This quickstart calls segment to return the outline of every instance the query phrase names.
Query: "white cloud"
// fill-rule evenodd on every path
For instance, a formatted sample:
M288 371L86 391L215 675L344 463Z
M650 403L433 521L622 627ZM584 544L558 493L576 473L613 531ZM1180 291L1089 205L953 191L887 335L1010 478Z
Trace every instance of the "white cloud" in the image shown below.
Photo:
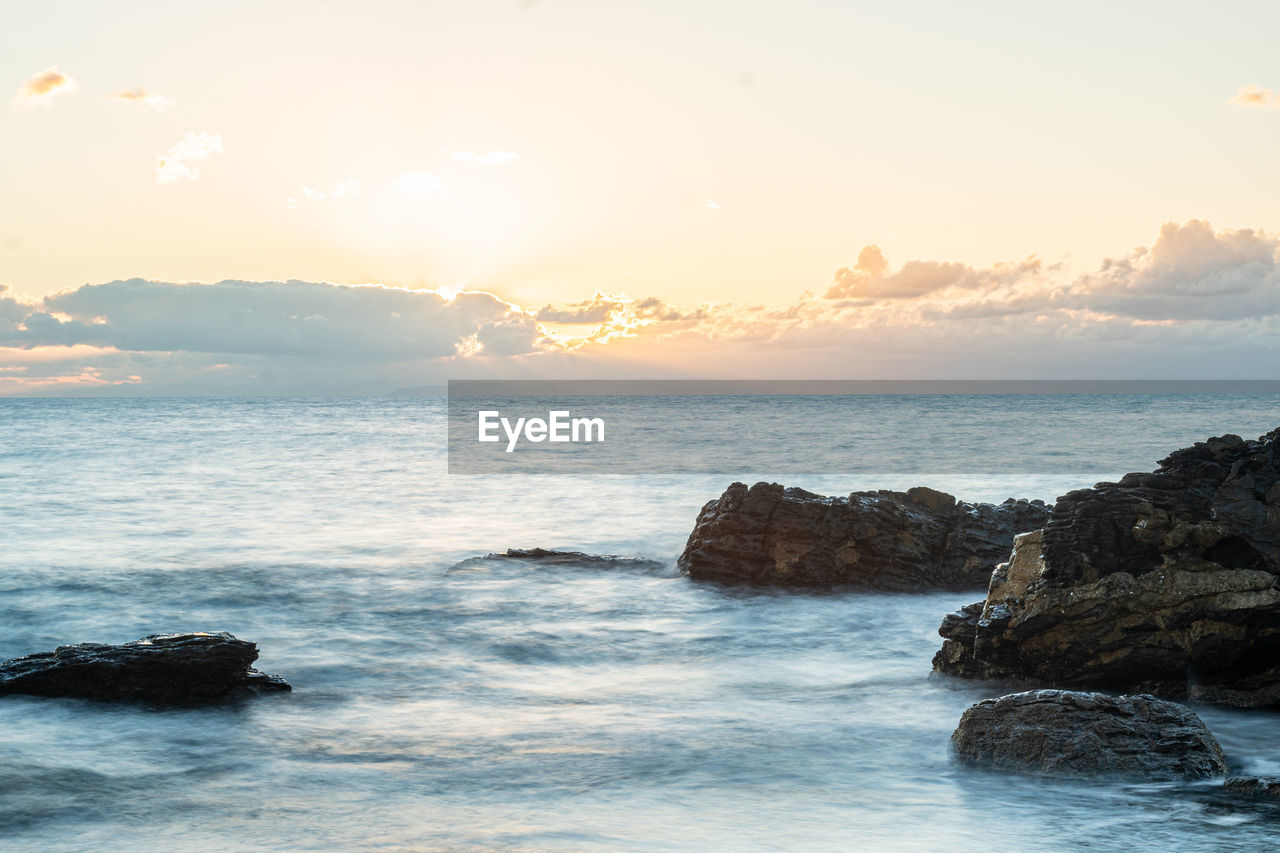
M471 165L500 165L512 162L519 159L519 155L512 152L494 150L484 154L462 151L455 151L452 158L457 161L465 162Z
M52 105L53 99L58 96L71 93L78 89L77 81L54 66L50 67L27 78L20 87L12 102L13 108L18 109L46 108Z
M1280 236L1249 229L1216 231L1208 222L1193 220L1183 223L1165 223L1151 248L1138 248L1124 257L1104 259L1095 270L1069 280L1055 280L1056 267L1045 267L1033 257L1021 263L978 268L954 262L908 261L895 272L877 246L864 247L853 267L841 267L826 295L828 299L857 299L864 314L892 304L898 317L914 317L924 322L1066 312L1129 323L1242 321L1260 317L1280 316Z
M1192 220L1184 224L1166 222L1151 249L1140 249L1123 258L1105 260L1097 271L1082 277L1058 298L1060 302L1143 320L1239 320L1280 314L1280 237L1249 229L1215 231L1207 221Z
M167 111L176 104L173 100L161 94L147 91L141 87L136 87L132 89L116 91L104 97L108 100L132 104L141 108L162 112Z
M222 135L205 133L188 132L164 154L158 158L155 173L157 182L165 184L186 180L193 181L198 180L203 163L212 156L223 152Z
M360 189L360 182L353 180L344 180L338 182L334 187L328 190L318 190L309 186L303 186L301 192L304 199L311 201L340 198L357 194ZM289 204L291 209L297 208L298 204L296 197L290 197Z
M705 207L713 209L720 209L721 206L714 200L710 200L705 203Z
M854 266L837 269L832 284L826 293L827 299L910 299L951 288L968 289L1007 286L1038 275L1042 269L1041 263L1033 256L1018 264L1001 264L988 269L977 269L957 262L908 261L896 272L891 271L889 263L878 246L872 245L862 249Z
M401 175L394 180L393 185L399 192L409 194L429 194L435 192L443 187L443 182L438 178L426 170Z
M840 269L826 299L805 294L788 306L717 304L682 309L658 300L599 293L591 300L564 306L545 306L534 315L563 339L565 348L608 357L604 344L637 358L694 360L708 370L742 372L790 369L809 375L911 375L1030 376L1114 376L1121 366L1128 376L1265 376L1280 366L1280 236L1246 229L1215 231L1207 222L1164 224L1154 244L1120 259L1105 259L1092 273L1071 277L1035 259L982 267L947 261L911 260L895 270L877 247L864 247L854 265Z

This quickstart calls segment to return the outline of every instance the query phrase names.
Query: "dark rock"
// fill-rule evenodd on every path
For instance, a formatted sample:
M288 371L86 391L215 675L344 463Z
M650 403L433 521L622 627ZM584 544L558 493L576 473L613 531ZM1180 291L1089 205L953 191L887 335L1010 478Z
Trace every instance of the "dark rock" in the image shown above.
M1224 784L1224 790L1228 793L1252 796L1264 796L1276 798L1280 798L1280 778L1251 776L1238 776L1228 778Z
M538 548L531 549L509 549L503 553L491 553L481 557L470 558L455 565L452 569L463 569L477 566L489 561L514 561L541 565L568 566L598 569L608 569L612 568L654 570L669 568L670 564L648 559L609 555L596 555L573 551L561 551Z
M1015 533L1036 529L1048 519L1044 502L1010 499L999 505L958 502L953 496L920 486L903 493L884 491L855 492L846 497L826 497L776 484L758 483L751 487L735 482L719 498L704 505L678 564L681 570L696 580L811 587L846 585L893 591L984 589L995 563L1007 558Z
M203 701L220 698L239 691L291 691L291 686L282 679L250 668L258 656L257 645L223 632L154 635L119 645L95 643L61 646L54 650L0 662L0 695L16 694L108 700L135 700L169 702Z
M1053 690L1035 690L982 701L965 711L951 739L956 756L966 763L998 769L1047 776L1124 776L1155 780L1204 778L1225 775L1227 766L1218 742L1197 715L1184 707L1148 695L1122 696Z
M1280 474L1280 429L1251 442L1232 435L1215 439L1172 453L1153 474L1128 474L1119 481L1069 493L1058 500L1043 531L1018 537L1011 560L993 572L986 600L946 619L940 629L945 642L933 662L936 671L967 677L1025 679L1056 686L1102 688L1246 707L1280 705Z

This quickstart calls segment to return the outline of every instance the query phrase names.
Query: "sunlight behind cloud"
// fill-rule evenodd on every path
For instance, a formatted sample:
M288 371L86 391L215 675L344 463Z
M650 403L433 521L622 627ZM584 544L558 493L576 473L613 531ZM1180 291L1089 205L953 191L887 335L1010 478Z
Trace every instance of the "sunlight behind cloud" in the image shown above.
M1049 375L1087 363L1093 371L1139 351L1153 354L1150 376L1185 376L1208 352L1227 353L1233 365L1251 375L1271 369L1273 343L1280 329L1280 236L1250 229L1216 230L1204 220L1164 224L1151 246L1099 262L1091 273L1077 274L1033 260L977 266L952 261L908 260L896 269L876 246L866 246L851 267L841 267L827 299L806 291L786 303L717 302L677 305L658 297L597 290L589 299L525 307L467 283L413 290L375 285L346 286L319 282L225 281L210 285L134 280L86 286L28 303L0 287L0 346L14 354L8 387L14 393L54 377L79 387L153 380L201 382L217 370L227 383L282 359L313 378L307 388L324 390L323 369L338 357L370 389L409 383L408 374L437 376L474 358L493 369L500 359L516 359L530 375L554 376L571 364L585 370L624 361L658 371L696 364L734 377L783 375L801 369L814 376L878 376L889 357L898 377L935 375L940 365L976 374L1033 368ZM50 361L45 368L16 355L35 351ZM1008 361L1011 350L1036 354L1034 359Z

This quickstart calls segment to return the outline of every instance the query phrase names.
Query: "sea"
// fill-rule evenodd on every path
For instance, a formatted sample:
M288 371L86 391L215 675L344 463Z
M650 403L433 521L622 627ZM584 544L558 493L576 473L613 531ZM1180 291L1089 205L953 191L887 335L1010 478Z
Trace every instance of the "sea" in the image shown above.
M734 481L774 480L824 494L928 485L967 500L1046 499L1154 465L1171 450L1226 432L1253 438L1280 425L1280 396L1243 394L936 394L614 400L656 424L678 409L682 426L648 450L632 448L647 464L560 472L450 472L445 398L0 399L0 659L85 641L124 642L158 632L229 631L260 646L259 668L290 680L295 690L191 708L11 696L0 698L0 850L233 850L796 851L1267 850L1280 835L1280 806L1223 797L1220 784L1045 780L959 767L948 739L966 707L1009 688L930 675L940 619L981 593L800 592L711 585L683 578L674 566L701 506ZM1280 717L1267 712L1196 708L1222 743L1234 773L1280 774ZM654 563L607 568L470 558L534 546L649 559Z

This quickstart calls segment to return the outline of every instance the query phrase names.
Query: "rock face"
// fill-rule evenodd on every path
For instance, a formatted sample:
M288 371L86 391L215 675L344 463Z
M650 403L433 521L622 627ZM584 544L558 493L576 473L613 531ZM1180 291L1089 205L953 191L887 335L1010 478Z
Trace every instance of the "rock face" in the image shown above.
M1155 780L1205 778L1225 775L1227 766L1219 744L1201 720L1188 709L1152 696L1120 696L1052 690L1036 690L982 701L965 711L951 740L957 758L974 765L1037 775L1066 776L1125 776Z
M204 701L220 698L241 690L289 691L289 683L251 668L258 655L256 644L241 640L226 632L155 635L119 645L95 643L61 646L54 650L0 662L0 695L21 694L51 697L69 697L99 700L128 700L173 702Z
M984 589L995 563L1007 558L1014 534L1041 527L1048 517L1044 502L1010 499L999 505L958 502L953 496L920 486L904 493L887 491L855 492L847 497L826 497L776 484L758 483L751 487L735 482L717 499L705 504L678 564L683 573L700 580L807 587L846 585L893 591Z
M1280 429L1251 442L1229 434L1171 454L1154 474L1128 474L1119 481L1069 493L1059 499L1044 530L1018 537L1011 560L992 573L987 599L948 616L939 631L946 640L933 662L936 671L968 677L1028 679L1057 686L1103 688L1249 707L1280 704Z

